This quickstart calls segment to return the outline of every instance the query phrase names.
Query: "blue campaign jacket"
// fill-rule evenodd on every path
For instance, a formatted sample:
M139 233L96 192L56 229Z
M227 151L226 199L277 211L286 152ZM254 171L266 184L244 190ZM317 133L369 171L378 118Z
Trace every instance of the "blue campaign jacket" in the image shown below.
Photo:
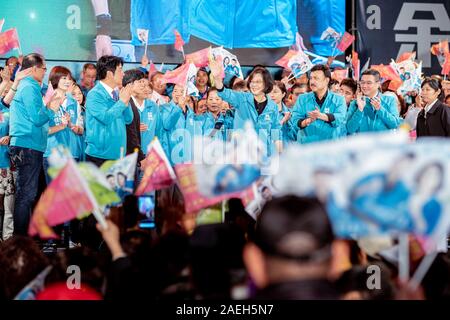
M67 125L67 127L59 131L48 135L47 143L47 147L43 157L48 157L51 155L52 149L56 148L59 144L68 148L73 156L72 151L70 147L70 129ZM66 109L61 105L58 111L59 112L55 112L53 117L50 118L49 123L49 128L56 126L61 125L63 117L66 112L70 113L70 107L71 101L67 101Z
M347 116L346 125L348 134L352 134L360 132L379 131L394 129L398 127L402 120L399 116L399 113L396 102L394 97L381 94L379 94L381 101L381 108L377 112L370 103L370 99L366 97L366 104L362 112L358 109L356 100L353 100L350 104Z
M216 126L221 128L215 132L213 137L216 139L229 140L232 128L232 118L230 112L225 113L219 113L217 120L210 111L203 114L204 121L203 119L203 125L202 129L203 135L207 136L211 135L213 130Z
M10 137L11 135L10 145L20 147L32 149L40 152L44 152L47 146L48 126L49 119L55 115L53 111L47 108L44 104L39 83L31 77L25 77L20 83L10 107Z
M286 47L292 45L295 41L295 37L297 30L296 16L297 16L296 8L297 4L296 0L260 0L256 1L240 0L191 0L191 17L190 24L191 34L207 41L229 48L242 48L257 47L271 48Z
M299 96L293 109L292 120L293 124L298 127L298 121L308 118L308 112L314 111L318 107L322 113L334 115L334 120L330 123L324 121L319 119L315 121L305 128L299 128L297 136L297 141L303 143L313 142L338 138L344 135L345 121L347 108L344 97L328 90L327 96L321 108L320 109L316 101L314 92L306 93Z
M123 155L125 155L126 149L126 125L131 123L133 119L133 114L130 106L125 105L121 100L115 102L100 82L88 93L86 101L86 154L98 158L110 160L116 160L120 158L121 152L121 148L123 148Z
M298 128L292 121L292 114L290 119L282 126L281 132L281 136L283 144L284 145L285 145L290 142L295 141L296 141ZM293 112L284 104L282 104L282 111L278 113L278 121L280 122L284 117L284 113L287 112Z
M5 107L2 105L0 105L0 114L1 112L0 121L0 138L3 137L8 136L9 132L9 118L10 116L9 109ZM0 145L0 169L5 169L10 167L10 159L7 145Z
M148 44L169 44L174 43L175 39L174 30L178 31L186 44L189 40L190 33L189 28L189 21L190 17L189 12L191 0L152 1L146 0L131 0L130 26L132 37L132 45L142 45L142 43L138 38L137 33L137 29L145 29L149 30L149 35Z
M84 159L85 143L85 137L84 139L85 132L82 136L75 133L69 128L69 148L71 153L74 158L82 160ZM67 106L68 111L71 117L71 121L72 125L77 125L77 123L84 128L84 112L82 112L81 106L71 97L71 104Z
M144 103L145 103L143 111L142 111L137 108L140 116L140 120L141 124L144 124L148 126L148 130L144 132L140 132L141 138L141 147L145 155L147 152L148 146L151 142L155 136L160 136L160 132L162 128L162 122L160 108L157 104L152 101L147 99Z
M250 121L258 134L262 142L266 145L267 151L267 156L271 156L276 150L274 143L276 141L281 141L281 125L278 120L278 107L269 96L266 96L268 102L263 112L259 116L254 104L254 96L248 92L238 92L225 88L221 91L218 91L218 95L225 101L231 104L235 108L234 121L234 130L244 129L244 125L246 121Z
M181 108L172 101L171 102L162 106L162 113L163 135L165 135L166 142L165 151L168 158L173 165L192 161L192 151L194 135L202 135L201 129L203 122L202 116L196 116L194 112L189 108L187 108L187 112L184 114Z

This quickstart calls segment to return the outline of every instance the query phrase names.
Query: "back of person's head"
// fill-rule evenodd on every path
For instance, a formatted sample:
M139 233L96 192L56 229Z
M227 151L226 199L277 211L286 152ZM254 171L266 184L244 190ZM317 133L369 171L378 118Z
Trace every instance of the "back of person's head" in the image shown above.
M124 87L129 84L142 79L146 78L144 72L138 69L132 69L124 72L124 76L122 82L122 84Z
M265 255L272 256L300 261L318 261L330 258L333 235L326 211L320 201L314 198L310 198L293 196L285 196L268 202L264 207L258 220L256 225L255 238L255 242Z
M73 274L79 270L81 275L80 282L83 285L87 285L95 290L99 293L102 292L102 288L104 283L104 271L106 268L108 257L100 255L99 252L93 250L88 247L82 246L59 252L52 258L53 269L47 277L45 282L48 284L63 282L67 280L68 275Z
M102 80L106 78L107 77L107 73L109 70L113 74L115 73L116 69L118 66L122 66L124 63L123 59L119 57L115 56L110 56L107 55L100 57L97 62L97 78L98 80Z
M36 66L37 67L42 67L44 63L45 60L43 56L37 53L32 53L25 56L22 61L22 65L21 69L23 70L28 68Z
M32 238L21 236L14 236L5 241L0 244L0 297L3 296L8 300L12 299L31 281L48 266L49 262Z
M243 249L246 241L244 234L236 225L219 223L198 226L194 231L190 239L190 251L192 278L196 292L206 299L219 298L231 298L231 287L236 283L232 276L238 274L239 270L244 271L242 256Z
M96 291L86 285L83 285L79 288L69 288L65 282L53 284L47 287L41 292L36 295L36 300L102 300L102 296Z

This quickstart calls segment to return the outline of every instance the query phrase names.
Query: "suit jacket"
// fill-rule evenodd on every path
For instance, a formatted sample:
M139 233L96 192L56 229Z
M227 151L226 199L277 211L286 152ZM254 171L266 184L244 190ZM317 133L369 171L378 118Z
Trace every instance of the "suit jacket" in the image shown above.
M139 112L133 100L134 99L130 99L130 103L133 114L133 121L126 126L127 138L127 155L133 153L136 147L138 150L138 164L146 157L142 151L141 145L140 124L140 117Z
M428 112L425 119L425 109L419 112L417 119L417 125L416 127L417 137L428 136L437 136L450 137L450 107L438 100L434 105Z

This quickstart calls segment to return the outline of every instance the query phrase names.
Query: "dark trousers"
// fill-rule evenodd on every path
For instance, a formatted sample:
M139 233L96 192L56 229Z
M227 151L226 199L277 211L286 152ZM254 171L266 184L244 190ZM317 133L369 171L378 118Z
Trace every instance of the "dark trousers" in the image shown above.
M31 211L37 195L38 190L39 176L43 163L43 153L32 149L13 146L10 146L9 152L10 150L11 161L17 172L15 201L14 212L14 235L27 235L31 216Z
M87 154L86 155L86 162L90 162L94 163L97 167L101 167L102 164L108 160L104 159L93 157Z

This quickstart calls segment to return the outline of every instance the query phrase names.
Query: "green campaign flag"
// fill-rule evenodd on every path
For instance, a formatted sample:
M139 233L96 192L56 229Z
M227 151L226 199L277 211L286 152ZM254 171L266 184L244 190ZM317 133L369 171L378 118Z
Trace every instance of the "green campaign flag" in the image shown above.
M78 164L81 174L87 181L90 189L96 200L99 206L101 207L115 203L120 202L120 199L116 192L112 189L105 177L98 167L91 163L82 162Z

